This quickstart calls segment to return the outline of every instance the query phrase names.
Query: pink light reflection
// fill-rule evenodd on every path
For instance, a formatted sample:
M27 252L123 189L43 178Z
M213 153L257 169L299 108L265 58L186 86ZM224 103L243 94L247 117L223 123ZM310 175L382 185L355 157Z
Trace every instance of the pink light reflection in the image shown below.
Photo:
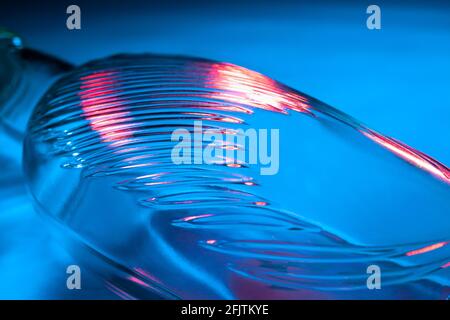
M307 112L310 107L306 98L296 93L290 92L283 88L281 88L277 82L261 74L238 66L224 63L215 63L209 66L208 73L209 78L205 84L208 88L217 89L217 92L208 93L208 98L218 99L233 103L237 103L250 106L261 109L284 113L289 109L301 112ZM225 105L224 109L228 108Z
M89 125L94 131L98 132L103 142L123 141L132 136L132 132L129 126L123 124L133 119L127 116L131 113L123 107L125 101L118 96L120 91L113 88L117 81L115 72L110 72L104 71L90 74L80 78L82 83L78 94L80 98L80 103L86 119L89 121Z
M410 147L396 140L386 136L384 136L371 130L365 131L360 130L361 133L373 141L387 149L406 161L410 163L423 170L428 172L434 176L445 182L450 183L450 170L443 164L421 152Z
M208 217L213 216L212 214L205 214L201 215L198 215L185 217L181 220L185 221L185 222L194 220Z
M143 269L138 267L133 269L142 276L151 280L157 283L161 284L161 281Z
M438 242L440 243L433 244L419 249L410 251L406 253L406 256L412 256L426 253L443 247L449 243L450 242Z
M139 279L133 276L129 276L128 279L133 282L140 285L145 287L150 288L150 286L146 283Z

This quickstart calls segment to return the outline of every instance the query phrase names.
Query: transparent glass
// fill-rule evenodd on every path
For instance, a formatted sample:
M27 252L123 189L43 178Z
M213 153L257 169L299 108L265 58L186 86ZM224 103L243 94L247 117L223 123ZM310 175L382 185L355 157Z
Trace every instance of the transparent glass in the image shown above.
M91 62L75 69L57 81L43 96L32 115L24 145L24 160L27 179L39 210L73 235L75 242L89 250L77 249L81 257L92 260L92 255L105 263L96 265L108 288L122 298L142 298L154 293L163 298L309 299L328 298L448 298L450 221L449 170L444 164L394 139L377 132L338 110L256 72L231 64L185 57L145 55L120 55ZM202 121L203 130L211 129L217 132L235 132L239 129L279 129L279 172L274 175L261 175L261 165L252 163L174 164L171 152L178 142L171 139L173 131L182 128L195 135L194 121ZM381 267L383 290L368 290L368 266ZM226 145L215 140L216 148L234 149L247 148L241 145Z

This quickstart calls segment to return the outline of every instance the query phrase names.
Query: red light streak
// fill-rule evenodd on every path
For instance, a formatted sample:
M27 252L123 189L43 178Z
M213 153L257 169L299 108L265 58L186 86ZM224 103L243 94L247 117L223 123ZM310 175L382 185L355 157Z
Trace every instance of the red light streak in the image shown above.
M359 131L364 135L373 141L387 149L406 161L425 171L426 171L445 182L450 183L450 170L443 164L419 151L412 148L400 142L388 137L381 135L371 130L369 131Z
M450 242L438 242L440 243L433 244L419 249L410 251L406 253L406 256L412 256L420 254L423 254L441 248L449 243Z

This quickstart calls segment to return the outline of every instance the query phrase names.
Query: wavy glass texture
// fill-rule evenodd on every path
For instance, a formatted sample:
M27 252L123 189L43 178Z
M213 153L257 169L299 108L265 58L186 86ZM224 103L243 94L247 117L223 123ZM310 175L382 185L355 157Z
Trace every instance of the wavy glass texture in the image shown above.
M449 169L442 163L394 139L377 132L338 110L256 72L231 64L185 57L146 55L120 55L91 62L70 72L51 87L38 104L29 123L24 149L25 170L32 193L40 210L74 233L76 239L92 252L104 261L104 268L114 267L113 277L105 278L105 285L123 299L145 298L148 291L165 298L409 298L444 298L448 297L450 253L450 226ZM171 151L177 142L170 141L174 129L185 128L194 134L194 123L201 119L204 129L232 132L240 128L280 128L280 172L273 176L260 176L260 164L174 165L171 159ZM383 290L377 292L366 289L367 267L374 264L381 266ZM241 145L224 146L218 143L217 148L243 148Z

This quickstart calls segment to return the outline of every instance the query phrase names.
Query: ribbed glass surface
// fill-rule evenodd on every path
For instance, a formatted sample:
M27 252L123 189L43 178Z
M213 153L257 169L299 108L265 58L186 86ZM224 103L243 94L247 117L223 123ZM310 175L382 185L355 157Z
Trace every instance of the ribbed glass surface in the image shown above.
M332 107L256 72L231 64L193 58L149 55L121 55L91 62L70 72L55 83L39 102L30 120L24 148L24 163L29 186L39 208L46 216L54 218L84 248L78 254L86 256L94 254L104 262L99 271L109 289L124 298L143 298L150 292L168 298L369 298L375 295L366 288L367 266L376 265L382 269L383 287L377 298L440 298L440 289L448 284L450 212L449 190L450 174L445 165L395 139L385 136ZM249 145L214 140L215 148L228 156L224 162L175 164L171 153L178 142L171 138L174 130L183 129L191 134L193 150L205 131L231 134L250 129L279 129L279 168L275 175L261 175L262 163L238 162L227 151L247 150ZM114 271L101 273L102 268Z

